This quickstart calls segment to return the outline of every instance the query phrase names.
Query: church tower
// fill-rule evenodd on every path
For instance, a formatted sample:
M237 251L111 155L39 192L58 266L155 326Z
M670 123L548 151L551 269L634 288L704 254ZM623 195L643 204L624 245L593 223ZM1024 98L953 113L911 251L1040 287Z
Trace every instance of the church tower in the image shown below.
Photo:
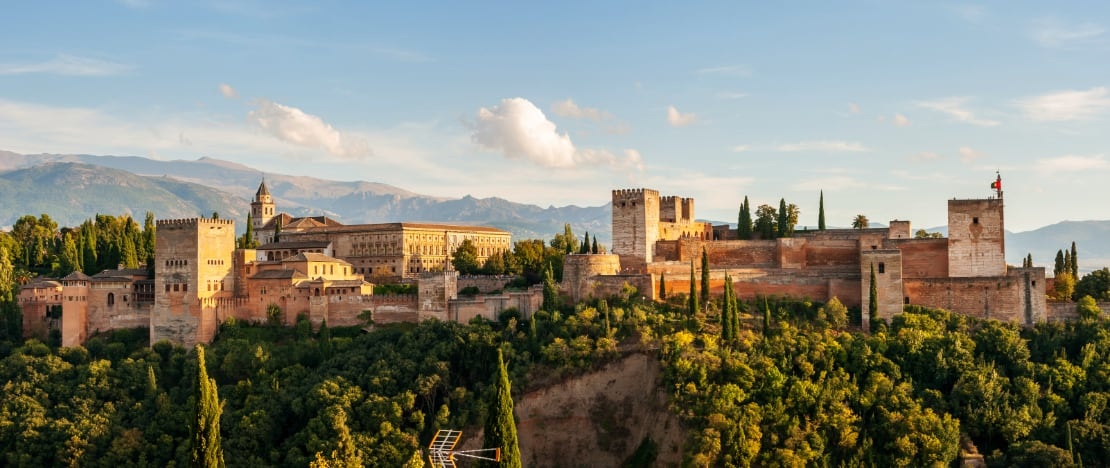
M276 214L276 208L271 195L263 178L259 187L251 204L252 227L257 241L259 241L260 231Z

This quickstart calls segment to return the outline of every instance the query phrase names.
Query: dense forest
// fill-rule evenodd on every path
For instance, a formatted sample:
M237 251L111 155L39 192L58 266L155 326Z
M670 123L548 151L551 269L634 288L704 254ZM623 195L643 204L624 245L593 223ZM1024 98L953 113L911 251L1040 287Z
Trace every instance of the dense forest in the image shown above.
M1092 302L1081 304L1082 320L1066 323L1043 323L1028 329L993 321L979 321L945 311L910 307L891 323L874 322L870 335L858 331L859 312L839 304L770 297L744 303L733 298L671 293L665 302L646 301L630 286L620 297L580 304L560 304L555 295L546 293L545 309L526 319L511 309L494 321L440 322L378 326L374 329L313 327L304 318L291 327L228 321L207 348L185 349L165 342L149 344L146 329L117 331L92 338L82 347L63 348L50 340L23 339L7 318L0 336L0 466L189 466L202 377L212 377L218 398L218 441L226 463L233 466L424 466L421 450L439 428L479 429L486 423L489 404L498 395L499 354L506 364L513 394L596 369L628 353L647 353L660 361L672 410L683 423L685 466L921 466L953 464L959 455L977 449L991 466L1105 466L1110 457L1110 324ZM0 256L10 272L55 271L57 236L27 237L37 247L30 251L4 235ZM520 244L536 252L530 271L550 283L555 255L581 248L569 230L549 247L538 241ZM102 225L120 219L118 231L96 227L100 218L62 238L61 244L91 245L86 229L127 234L94 238L143 240L144 231L124 218L103 217ZM658 448L645 439L626 465L649 466ZM93 248L94 254L130 258L123 240ZM4 305L9 312L15 280L9 277Z

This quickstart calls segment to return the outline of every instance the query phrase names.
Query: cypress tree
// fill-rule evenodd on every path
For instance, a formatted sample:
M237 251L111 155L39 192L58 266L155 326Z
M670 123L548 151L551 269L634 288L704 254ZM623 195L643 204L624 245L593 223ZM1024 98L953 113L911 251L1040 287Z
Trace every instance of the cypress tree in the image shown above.
M1074 279L1078 280L1078 263L1076 243L1072 240L1071 247L1071 272Z
M780 198L780 204L778 212L777 227L777 237L789 237L789 216L784 198Z
M498 374L494 383L493 395L490 400L484 432L484 446L488 448L501 448L501 460L499 464L487 463L489 466L521 468L522 464L518 441L514 410L514 405L511 395L511 385L501 349L498 349Z
M1072 262L1071 253L1069 249L1064 249L1064 254L1063 267L1061 272L1070 274L1072 270Z
M727 342L735 339L735 332L732 327L733 325L734 303L730 297L730 292L732 285L730 277L726 272L725 277L725 287L722 296L722 308L720 317L721 327L721 334L722 340Z
M764 336L767 336L770 330L771 326L771 312L769 306L768 301L766 297L764 297L763 323L763 332Z
M878 314L878 293L876 281L876 276L874 263L872 263L870 270L869 301L868 310L871 321L874 320Z
M820 193L819 204L819 209L818 230L825 230L826 228L825 214L823 200L823 189Z
M600 253L599 248L597 241L597 237L595 236L592 240L592 253L594 254L598 254Z
M665 301L667 292L666 291L665 272L661 274L660 278L659 291L659 298Z
M582 245L579 251L580 254L588 254L590 245L588 231L585 233Z
M746 195L741 206L738 222L738 238L741 240L750 240L752 236L752 219L749 201Z
M1062 250L1058 250L1055 260L1053 272L1055 276L1064 271L1064 256Z
M197 377L194 390L194 417L191 427L191 467L225 467L221 445L219 420L221 411L215 380L208 378L205 361L204 348L198 344L195 349L197 353Z
M329 328L326 321L326 318L324 318L319 329L318 338L319 347L321 354L325 359L331 357L334 352L334 349Z
M556 311L559 307L559 293L558 286L554 278L553 270L550 263L544 273L543 288L543 302L542 309L549 311Z
M142 234L142 248L146 253L146 258L149 264L150 260L154 256L156 243L156 226L154 212L147 212L144 222ZM250 224L248 222L248 229L250 228Z
M569 223L565 223L564 227L564 231L565 253L568 254L574 253L575 246L573 244L577 239L573 234L572 229Z
M689 318L693 318L699 309L698 300L695 278L695 266L694 261L691 257L690 267L689 292L687 312Z
M709 296L710 288L710 273L707 253L704 245L701 257L701 285L700 300L703 306L708 306L710 298Z

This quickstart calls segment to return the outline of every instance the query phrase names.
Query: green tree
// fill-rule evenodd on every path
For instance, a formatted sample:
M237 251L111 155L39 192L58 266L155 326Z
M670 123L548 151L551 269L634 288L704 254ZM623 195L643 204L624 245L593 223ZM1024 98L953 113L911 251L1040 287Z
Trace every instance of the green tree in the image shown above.
M1063 250L1058 250L1055 259L1053 271L1054 276L1059 274L1064 271L1065 267Z
M840 329L848 325L848 311L846 306L844 306L838 298L834 296L818 311L828 323L834 328Z
M1095 320L1099 318L1102 312L1095 300L1095 299L1088 295L1084 295L1076 301L1077 311L1080 317L1085 320Z
M1054 292L1053 296L1056 300L1065 301L1071 300L1074 295L1076 284L1074 277L1067 270L1063 270L1054 277L1053 286L1054 284Z
M760 234L760 238L764 240L769 240L774 238L776 230L776 219L778 216L777 211L771 206L765 204L758 207L756 213L756 218L754 222L754 230Z
M362 451L356 447L347 423L347 413L340 405L334 405L325 411L325 416L336 435L336 448L332 451L330 456L325 457L322 452L317 452L313 461L308 465L312 468L357 468L365 466Z
M695 317L700 308L698 302L697 286L695 278L695 266L694 259L691 257L690 266L689 289L689 295L687 299L687 315L689 319Z
M878 318L878 299L879 301L878 293L875 269L874 263L872 263L870 267L869 301L868 308L869 316L872 321Z
M145 252L144 262L145 261L152 264L151 260L152 260L155 252L156 240L156 225L154 213L148 211L145 216L142 233L142 248ZM250 224L248 221L248 229L250 229Z
M1079 278L1078 269L1078 260L1076 244L1073 240L1071 246L1071 273L1074 278Z
M665 272L660 274L659 291L659 299L666 300L667 293L666 286Z
M753 228L753 222L748 197L746 195L740 208L738 218L738 225L737 232L739 240L748 240L752 238Z
M1101 269L1093 271L1083 276L1075 285L1073 297L1091 296L1097 301L1110 301L1110 268L1105 267Z
M197 355L197 374L194 391L194 409L191 430L191 452L190 465L196 467L203 467L208 468L224 466L223 452L221 447L220 420L222 409L219 400L215 380L208 377L203 346L198 344L195 348Z
M558 282L557 284L554 277L553 268L549 265L544 274L543 285L543 302L542 309L549 311L556 311L560 306Z
M569 223L564 223L564 232L561 234L556 234L551 241L551 247L562 250L566 254L571 254L577 252L579 249L579 241L575 236Z
M1066 273L1071 274L1073 269L1071 253L1069 249L1063 249L1064 255L1063 267L1062 272ZM1073 274L1071 278L1076 278Z
M937 232L929 232L923 229L920 229L915 232L914 238L919 239L939 238L943 237L941 233Z
M488 408L484 432L484 448L501 448L501 463L489 465L500 467L508 467L521 468L522 464L518 441L514 410L514 405L511 394L511 385L502 350L498 348L497 374Z
M823 199L823 190L821 190L819 200L819 209L818 230L826 230L826 226L825 213Z
M253 226L253 218L251 213L248 213L246 224L246 230L242 237L240 237L237 243L237 248L246 249L258 248L259 244L255 237Z
M790 227L788 221L789 214L787 209L787 205L784 198L780 198L780 201L776 225L777 229L777 237L789 237L790 233Z
M597 239L596 235L592 240L592 248L591 253L593 254L597 254L601 253L599 247L597 240Z
M703 306L708 306L710 297L709 298L710 284L710 272L707 251L703 245L701 256L701 282L700 301Z
M581 247L578 253L581 254L588 254L589 252L590 240L589 236L588 231L584 233L584 238L581 244Z
M478 262L478 249L470 239L465 239L456 249L452 256L451 263L455 270L462 274L466 275L475 274L479 272L481 266Z
M861 214L857 214L855 218L853 219L852 224L852 228L857 229L867 229L869 226L869 219L865 215Z

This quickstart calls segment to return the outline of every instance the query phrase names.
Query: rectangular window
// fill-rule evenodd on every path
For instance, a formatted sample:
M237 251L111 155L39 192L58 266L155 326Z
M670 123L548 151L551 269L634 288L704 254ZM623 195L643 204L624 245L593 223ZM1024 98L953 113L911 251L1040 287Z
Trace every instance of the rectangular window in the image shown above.
M885 273L885 263L881 262L878 265L878 273L882 274Z
M977 217L973 217L973 224L979 224L979 218Z

